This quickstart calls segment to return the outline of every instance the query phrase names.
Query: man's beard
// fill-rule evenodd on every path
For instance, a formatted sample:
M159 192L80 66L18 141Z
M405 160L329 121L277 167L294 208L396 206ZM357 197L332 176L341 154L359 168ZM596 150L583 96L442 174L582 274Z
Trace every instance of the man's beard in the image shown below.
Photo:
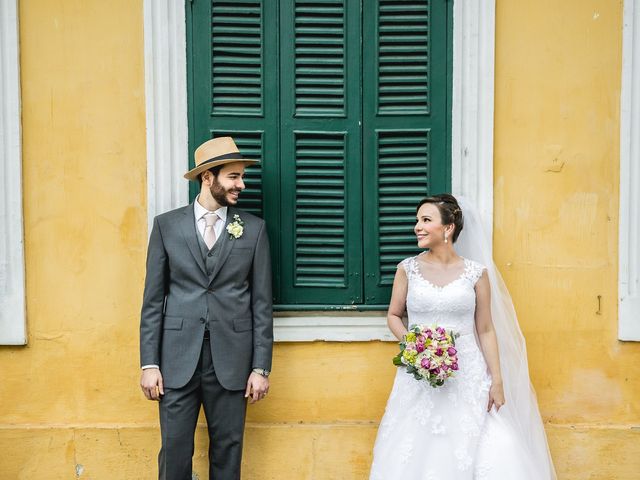
M225 207L233 204L228 200L227 195L230 192L236 192L240 193L241 190L236 188L226 189L219 183L215 177L214 177L212 185L210 188L210 192L215 201L221 206Z

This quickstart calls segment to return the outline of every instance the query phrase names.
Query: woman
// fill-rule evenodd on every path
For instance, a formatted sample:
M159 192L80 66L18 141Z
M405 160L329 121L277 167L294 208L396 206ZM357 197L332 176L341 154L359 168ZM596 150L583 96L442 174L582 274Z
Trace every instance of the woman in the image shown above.
M418 204L415 231L419 247L426 251L399 263L387 316L389 328L400 341L408 331L402 320L404 312L408 313L409 325L438 325L456 333L458 371L440 387L431 387L428 382L416 380L400 366L377 436L370 480L417 479L442 479L543 480L556 478L534 394L529 382L526 350L509 295L491 259L490 248L484 238L477 213L465 206L464 211L452 195L444 194L426 198ZM458 251L465 256L460 256L452 246L460 238Z

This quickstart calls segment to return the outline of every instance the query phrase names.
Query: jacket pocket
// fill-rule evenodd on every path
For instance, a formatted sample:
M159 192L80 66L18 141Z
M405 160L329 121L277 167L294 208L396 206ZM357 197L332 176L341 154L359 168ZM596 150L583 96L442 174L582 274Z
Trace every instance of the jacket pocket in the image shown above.
M182 330L183 324L183 318L170 316L165 316L164 319L163 324L163 328L166 330Z
M252 319L250 318L241 318L237 319L233 319L233 325L234 331L238 332L251 330L252 328Z

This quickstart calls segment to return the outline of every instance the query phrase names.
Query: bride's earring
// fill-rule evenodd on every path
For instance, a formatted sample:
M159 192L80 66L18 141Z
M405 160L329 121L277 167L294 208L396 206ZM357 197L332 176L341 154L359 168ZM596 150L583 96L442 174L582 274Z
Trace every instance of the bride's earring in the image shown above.
M445 232L444 239L444 243L448 243L448 239L446 234Z

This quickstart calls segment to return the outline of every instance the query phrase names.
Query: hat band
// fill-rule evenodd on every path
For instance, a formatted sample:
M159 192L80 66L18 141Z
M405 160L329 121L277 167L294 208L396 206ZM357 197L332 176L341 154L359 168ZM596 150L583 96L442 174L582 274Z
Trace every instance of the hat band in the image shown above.
M230 159L234 159L243 160L243 156L238 152L234 152L236 153L230 153L217 156L202 162L198 165L198 167L217 161L221 160Z

